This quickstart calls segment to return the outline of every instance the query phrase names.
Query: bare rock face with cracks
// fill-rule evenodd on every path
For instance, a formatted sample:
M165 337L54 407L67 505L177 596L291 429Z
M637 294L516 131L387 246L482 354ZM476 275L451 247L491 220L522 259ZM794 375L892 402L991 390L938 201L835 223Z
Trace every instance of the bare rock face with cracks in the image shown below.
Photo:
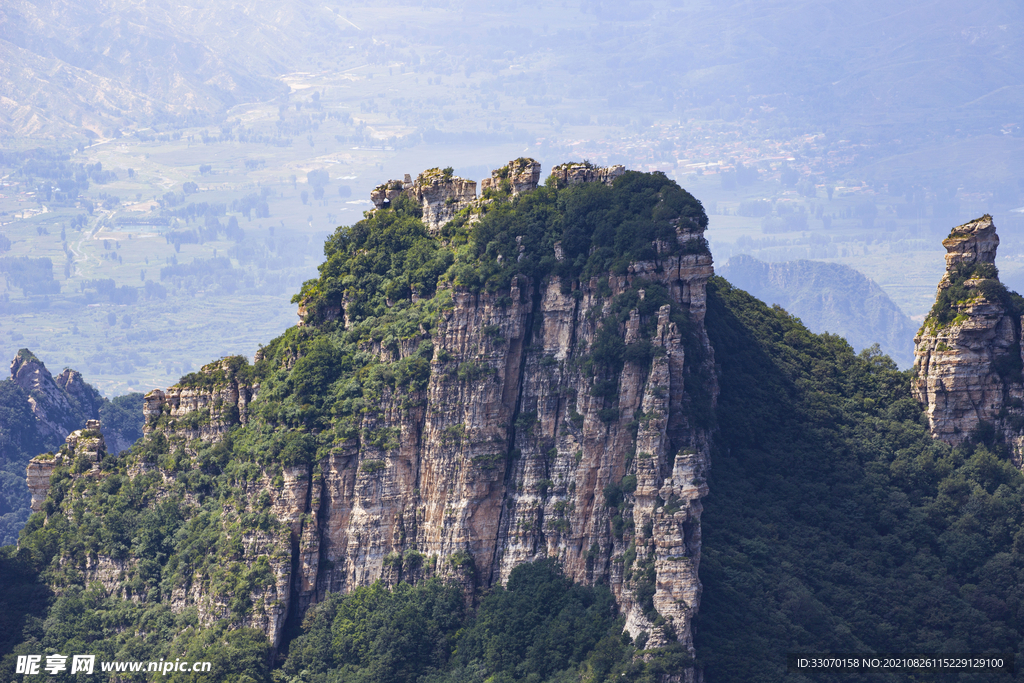
M933 436L955 446L975 438L993 438L1007 444L1019 466L1024 460L1024 381L1021 341L1024 298L1007 291L999 281L995 261L999 240L991 215L987 215L952 229L942 244L946 249L946 271L938 286L936 303L915 339L914 392L926 411Z
M231 596L213 589L210 576L196 575L175 588L171 603L177 611L194 605L203 622L235 618L240 626L256 626L278 647L287 627L328 594L383 580L390 583L435 575L454 578L465 586L468 595L506 579L517 564L556 557L572 580L610 585L633 636L648 634L648 648L678 641L693 652L691 623L700 605L701 516L718 391L713 352L704 326L706 285L714 267L703 237L707 217L673 218L671 239L654 240L643 257L615 271L579 279L512 277L510 285L491 291L439 285L437 321L401 339L361 341L359 354L398 366L432 347L421 384L406 392L383 390L377 403L307 462L267 462L238 482L244 500L259 501L274 523L245 532L237 542L241 562L266 568L267 578L245 598L252 607L243 617L232 617ZM145 398L146 443L162 442L166 455L140 456L131 474L159 477L156 500L184 476L172 463L208 452L236 433L261 429L254 409L269 399L243 359L222 359L166 390L150 392ZM493 173L477 199L475 183L436 169L378 186L371 195L378 212L408 198L422 208L422 221L433 236L466 208L470 225L492 204L525 196L539 187L540 164L520 158ZM356 324L351 303L314 304L308 297L299 300L300 329L312 334L325 325L343 332ZM625 169L564 163L549 181L561 187L591 183L611 186ZM98 557L89 566L110 592L130 597L130 589L117 581L126 560ZM618 345L625 353L611 376L584 362L600 344ZM289 373L306 360L295 351L274 372ZM560 241L544 256L557 265L567 259ZM39 495L40 473L29 474Z

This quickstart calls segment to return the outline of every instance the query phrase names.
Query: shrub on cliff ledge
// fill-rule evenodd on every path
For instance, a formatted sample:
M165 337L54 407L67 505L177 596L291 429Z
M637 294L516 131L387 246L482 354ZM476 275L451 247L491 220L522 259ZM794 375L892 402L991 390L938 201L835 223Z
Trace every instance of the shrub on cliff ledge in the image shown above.
M938 327L944 327L955 322L960 314L963 305L975 298L983 297L989 301L1002 304L1011 316L1018 318L1024 313L1024 298L1014 292L1010 292L998 279L998 271L995 265L990 263L978 263L971 265L961 263L951 275L948 285L940 290L934 304L927 317L927 321ZM977 281L971 286L967 284L969 280Z

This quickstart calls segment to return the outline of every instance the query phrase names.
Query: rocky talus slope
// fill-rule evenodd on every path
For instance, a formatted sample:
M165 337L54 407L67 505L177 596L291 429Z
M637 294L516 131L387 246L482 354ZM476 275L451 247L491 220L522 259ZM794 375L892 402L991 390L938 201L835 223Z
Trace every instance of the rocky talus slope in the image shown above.
M576 279L514 275L509 285L475 291L443 282L429 302L436 314L402 337L378 336L359 341L359 355L396 377L341 430L337 422L309 431L317 446L315 459L287 456L306 435L268 423L277 392L298 391L299 377L320 371L311 363L319 337L352 333L360 323L348 298L322 305L300 300L303 324L257 356L255 368L236 358L212 363L175 386L146 396L146 444L160 452L131 454L130 474L159 477L156 501L193 474L181 462L210 462L219 449L271 434L275 451L252 456L262 465L232 479L237 497L225 505L221 523L245 518L246 506L269 514L273 521L240 533L221 531L243 565L265 567L265 577L243 596L251 608L242 615L230 606L238 596L201 572L176 585L169 599L176 611L195 605L203 624L225 619L262 630L276 648L309 607L332 593L383 580L389 583L435 575L457 578L469 595L505 579L519 563L558 557L571 579L607 583L617 597L631 635L648 634L648 647L679 641L692 651L691 623L699 605L700 520L717 393L713 352L704 327L706 284L714 269L703 236L706 218L693 198L699 215L665 219L669 236L644 246L646 256L615 272ZM391 204L412 199L432 233L458 211L478 221L488 205L528 196L538 185L539 163L518 159L492 175L491 196L476 200L462 180L429 170L412 182L384 184L372 196L381 213ZM624 170L564 167L561 185L613 182ZM116 578L124 561L101 556L89 565L111 593L130 595ZM540 256L554 267L567 261L559 240ZM418 368L422 382L402 380L407 368ZM267 376L291 378L267 389ZM295 409L311 411L315 397ZM365 388L376 375L360 375Z
M994 436L1008 444L1019 464L1024 453L1024 384L1021 339L1023 305L1021 297L1006 290L999 282L995 262L999 239L991 217L987 215L953 229L943 243L946 250L946 272L939 284L936 303L915 339L914 393L926 410L933 436L955 445L974 437Z

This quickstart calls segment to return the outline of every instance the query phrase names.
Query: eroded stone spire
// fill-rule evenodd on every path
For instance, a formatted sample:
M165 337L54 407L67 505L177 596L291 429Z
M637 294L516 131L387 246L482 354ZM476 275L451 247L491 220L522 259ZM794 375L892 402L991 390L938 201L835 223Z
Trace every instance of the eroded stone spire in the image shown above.
M1022 385L1021 332L1020 312L1014 311L1013 299L999 280L994 262L999 241L991 215L987 215L954 228L943 242L946 251L946 271L938 286L936 302L915 339L914 391L927 413L933 436L954 445L988 434L1008 442L1020 458L1020 434L1014 414L1021 412Z
M994 264L999 241L991 215L987 215L952 229L951 233L942 243L946 250L946 272L942 282L949 282L952 276L962 268L975 266L979 264Z

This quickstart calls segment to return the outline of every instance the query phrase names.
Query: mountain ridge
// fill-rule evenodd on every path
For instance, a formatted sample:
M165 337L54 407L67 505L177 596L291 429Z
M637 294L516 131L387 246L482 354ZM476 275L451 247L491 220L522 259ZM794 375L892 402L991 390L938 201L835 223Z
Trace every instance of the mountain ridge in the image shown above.
M858 351L877 344L904 369L913 366L913 341L917 327L876 283L854 269L840 264L803 260L766 263L745 255L732 257L717 270L721 276L760 299L783 307L801 319L815 333L831 332L845 336Z

